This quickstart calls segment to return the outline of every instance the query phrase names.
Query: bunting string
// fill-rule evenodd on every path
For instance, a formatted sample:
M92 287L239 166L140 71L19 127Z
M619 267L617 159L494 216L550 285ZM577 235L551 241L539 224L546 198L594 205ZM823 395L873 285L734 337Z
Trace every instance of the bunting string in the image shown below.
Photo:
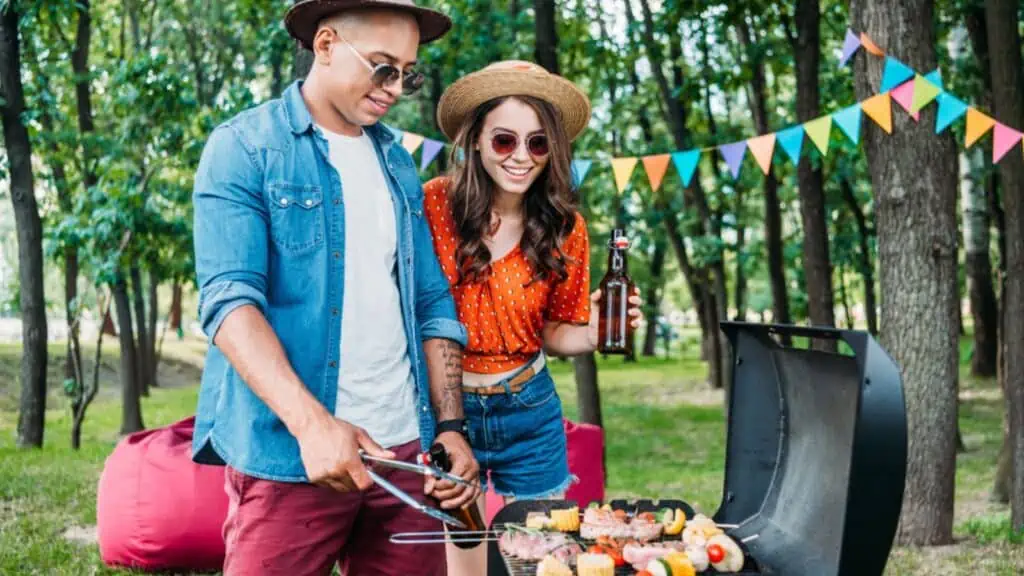
M714 150L721 156L734 180L738 178L748 151L763 174L769 174L777 146L792 163L799 163L805 136L823 156L828 156L831 133L835 127L853 144L859 144L863 115L888 134L893 132L892 102L896 102L914 121L920 121L920 111L934 103L937 107L934 131L938 135L960 120L965 122L964 148L969 148L992 133L992 163L998 163L1024 140L1024 132L999 122L945 89L938 69L923 75L897 59L888 55L864 33L847 29L838 64L845 67L859 50L884 60L879 93L854 104L805 122L735 142L727 142L705 147L642 156L612 157L607 160L611 167L617 191L621 194L628 188L637 166L642 164L653 193L658 193L669 168L673 166L684 187L689 187L703 155ZM447 144L424 136L390 127L396 137L411 154L421 150L420 170L425 171ZM572 162L572 176L575 186L581 185L593 166L595 159L575 158Z

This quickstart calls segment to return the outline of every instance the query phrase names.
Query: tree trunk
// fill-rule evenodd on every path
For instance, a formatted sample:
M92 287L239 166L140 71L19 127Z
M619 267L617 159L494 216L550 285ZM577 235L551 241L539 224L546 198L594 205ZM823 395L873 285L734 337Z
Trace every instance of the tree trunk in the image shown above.
M557 25L555 5L554 0L534 0L535 16L535 59L538 64L554 74L559 74Z
M984 162L982 148L960 154L961 178L961 194L968 291L974 327L974 349L972 359L972 374L979 377L994 377L996 373L998 305L992 282L992 268L989 254L990 238L987 200L983 176Z
M148 299L149 303L148 312L148 324L147 335L149 339L148 343L149 375L149 385L153 387L158 387L157 376L157 372L159 361L157 354L157 328L159 311L158 302L158 295L159 281L158 276L155 272L151 270L149 275L148 292Z
M120 373L122 393L122 422L121 431L122 435L133 433L144 429L141 410L141 390L138 379L137 358L133 334L131 310L127 283L120 277L117 282L113 285L112 290L118 325L120 348Z
M1006 263L1005 290L1003 294L1004 340L1006 355L1005 390L1008 408L1012 469L1011 490L1011 522L1014 530L1024 529L1024 324L1021 320L1024 316L1024 161L1018 145L1000 161L999 166L1006 220ZM986 4L986 19L990 57L994 117L1000 122L1016 128L1024 127L1024 104L1020 96L1024 91L1018 11L1019 3L1013 0L989 0Z
M35 195L31 144L28 132L22 121L25 105L21 73L21 63L18 28L19 15L15 4L8 4L0 16L0 108L8 166L10 193L15 220L18 246L18 262L21 318L22 322L22 352L20 370L21 391L17 429L17 446L22 447L43 447L47 386L47 325L44 294L42 235L42 227Z
M772 168L764 179L765 217L765 240L768 252L768 265L773 302L773 318L775 323L787 324L791 322L789 310L782 239L781 208L778 196L778 183ZM765 74L763 58L754 43L745 14L739 16L736 27L740 42L747 53L751 72L750 86L751 90L750 106L754 119L755 131L759 134L769 133ZM792 344L788 334L781 337L784 345Z
M172 287L172 297L169 316L169 329L176 331L182 328L182 287L180 281L176 280Z
M821 170L813 167L807 155L801 157L798 167L799 196L804 237L803 246L803 263L806 282L810 321L811 325L831 327L835 325L832 275L825 213L826 209ZM797 82L796 112L798 120L803 123L819 117L820 8L818 0L797 0L795 12L796 34L793 45ZM837 344L835 340L813 339L812 348L834 352Z
M858 203L851 184L847 178L841 177L839 184L844 200L854 217L858 231L859 253L858 269L861 274L865 288L865 314L869 333L876 336L878 332L877 317L877 307L874 283L874 267L871 256L869 240L872 234L867 222L867 218Z
M905 545L943 545L952 543L956 449L958 352L956 317L956 147L951 132L934 135L935 105L922 109L920 123L897 114L892 135L869 123L864 126L864 143L876 201L881 289L886 298L881 315L881 342L900 366L906 395L908 422L908 468L898 542ZM918 71L934 70L937 64L935 35L932 0L909 0L898 4L883 0L854 0L851 4L852 27L865 33L894 57ZM878 92L884 60L860 54L855 58L856 97L862 100Z
M1011 482L1013 467L1011 459L1012 451L1008 410L1009 405L1007 401L1007 414L1004 419L1003 432L1003 442L997 460L996 472L991 499L996 502L1004 504L1010 504ZM997 351L997 381L1003 393L1004 398L1009 398L1006 388L1006 351L1003 338L1006 319L1004 314L1000 314L998 328L999 336L998 340L999 344ZM1005 294L1005 276L1002 281L1000 293Z
M662 277L664 266L666 248L664 241L656 240L650 268L651 277L645 299L648 308L647 313L647 325L642 352L643 356L652 357L656 356L656 348L658 320L660 306Z
M854 329L854 322L851 310L851 306L848 297L844 275L844 271L841 265L837 271L838 272L839 286L838 286L840 297L844 311L846 326L850 330Z
M149 396L150 382L149 339L147 335L146 316L144 301L145 288L142 284L140 271L138 266L131 266L130 270L131 286L131 292L134 306L135 330L135 351L137 358L136 366L140 393L144 397Z

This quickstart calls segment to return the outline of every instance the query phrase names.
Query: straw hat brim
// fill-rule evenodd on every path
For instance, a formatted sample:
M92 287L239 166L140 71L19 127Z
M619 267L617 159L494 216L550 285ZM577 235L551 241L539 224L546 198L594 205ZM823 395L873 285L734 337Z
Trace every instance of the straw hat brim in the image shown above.
M512 96L531 96L550 103L558 110L570 141L575 140L588 124L591 114L591 105L588 97L570 81L551 73L502 68L480 70L464 77L452 84L443 94L438 105L437 118L440 129L451 140L455 139L461 126L477 107L496 98Z
M420 30L420 44L427 44L445 35L451 29L452 21L448 16L440 12L418 6L409 2L382 0L304 0L293 5L285 15L285 26L290 35L297 40L308 50L312 50L313 39L320 21L325 18L347 10L371 8L384 8L412 14L417 20Z

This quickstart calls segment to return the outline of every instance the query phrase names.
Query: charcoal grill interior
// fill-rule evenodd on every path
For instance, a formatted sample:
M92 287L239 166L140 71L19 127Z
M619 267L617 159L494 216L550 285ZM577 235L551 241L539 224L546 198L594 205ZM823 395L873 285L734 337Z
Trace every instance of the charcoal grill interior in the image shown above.
M742 546L749 555L744 574L799 576L882 576L898 523L906 472L907 438L905 404L898 366L868 332L729 322L720 325L731 344L732 366L723 499L713 518L719 523L739 525L727 531L737 542L756 534L757 538ZM494 518L494 524L524 521L528 511L570 506L576 503L520 501L503 508ZM852 355L793 348L778 343L781 335L845 342ZM495 542L489 545L489 576L518 576L520 567L506 564ZM630 508L636 504L613 502L613 506ZM643 503L653 509L669 503ZM683 503L689 517L693 509Z

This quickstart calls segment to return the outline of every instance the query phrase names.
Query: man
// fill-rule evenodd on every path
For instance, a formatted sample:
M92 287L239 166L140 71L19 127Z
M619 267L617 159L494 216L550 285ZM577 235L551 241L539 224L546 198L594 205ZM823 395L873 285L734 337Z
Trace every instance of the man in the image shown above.
M440 530L442 524L404 504L371 482L359 453L411 461L437 441L451 454L453 473L475 483L479 471L467 441L461 401L461 351L467 339L436 257L422 211L423 193L411 158L379 120L403 93L416 89L423 79L413 69L419 44L441 37L451 27L449 18L404 0L309 0L295 4L284 20L290 33L314 53L312 71L277 99L236 116L211 133L196 176L194 196L196 257L202 326L212 342L202 378L193 451L196 462L225 465L230 506L225 526L225 574L328 574L336 560L346 575L444 574L443 548L390 545L388 536L397 531ZM425 478L413 473L380 468L377 473L422 501L434 500L449 510L474 501L480 490Z

